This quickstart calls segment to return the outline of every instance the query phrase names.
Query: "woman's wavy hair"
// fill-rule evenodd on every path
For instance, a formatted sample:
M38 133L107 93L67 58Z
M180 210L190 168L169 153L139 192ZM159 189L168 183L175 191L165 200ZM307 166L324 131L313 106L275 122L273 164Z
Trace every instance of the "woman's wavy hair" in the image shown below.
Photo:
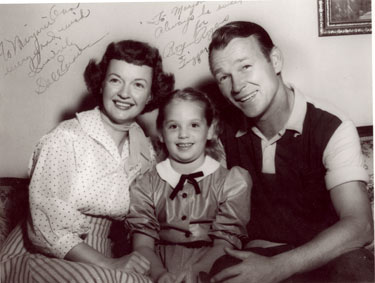
M151 92L151 98L142 113L148 112L157 108L160 100L166 95L174 89L174 78L173 74L168 74L163 71L162 63L162 59L157 49L144 42L129 40L125 40L117 42L113 42L108 45L102 59L99 63L92 59L87 66L84 73L84 78L88 91L96 97L99 105L102 105L102 84L105 78L110 61L113 59L127 61L125 62L139 66L145 65L151 67L153 70L153 74Z
M207 141L205 151L206 149L206 154L219 161L223 160L223 152L220 146L219 140L219 136L220 130L218 123L218 113L216 108L206 93L203 92L190 87L181 90L179 89L175 90L167 95L161 102L159 106L159 110L156 122L157 128L160 135L162 134L162 129L166 114L166 107L173 101L179 100L184 101L191 101L203 104L205 116L207 123L209 127L213 124L214 130L213 139ZM157 145L158 157L159 160L164 160L168 156L168 152L165 144L159 141Z

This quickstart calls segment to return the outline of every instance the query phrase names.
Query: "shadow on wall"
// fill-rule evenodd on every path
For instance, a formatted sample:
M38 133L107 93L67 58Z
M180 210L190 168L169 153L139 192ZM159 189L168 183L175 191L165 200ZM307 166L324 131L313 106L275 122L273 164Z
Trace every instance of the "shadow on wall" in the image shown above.
M95 97L87 92L85 92L82 96L82 98L80 102L74 107L67 109L66 110L62 112L59 122L70 119L75 118L75 114L84 111L90 110L99 105L98 100L99 99Z
M221 93L219 88L214 80L207 79L199 83L196 88L206 93L210 98L215 105L219 113L219 117L220 119L229 123L235 122L242 118L241 112L228 101Z

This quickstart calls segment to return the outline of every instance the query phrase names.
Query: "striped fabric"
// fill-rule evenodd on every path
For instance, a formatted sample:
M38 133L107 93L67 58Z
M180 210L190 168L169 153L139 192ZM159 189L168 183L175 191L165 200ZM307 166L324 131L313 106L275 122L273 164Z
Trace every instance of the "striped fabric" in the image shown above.
M101 283L146 283L151 283L150 279L137 273L125 272L100 267L89 264L72 262L61 259L47 257L41 254L32 253L28 252L23 237L23 231L22 226L18 225L9 235L0 252L0 283L27 283L31 282L44 283L64 282L79 283L90 283L94 282ZM107 256L111 256L111 243L107 236L112 222L108 219L89 216L93 228L87 236L85 242Z

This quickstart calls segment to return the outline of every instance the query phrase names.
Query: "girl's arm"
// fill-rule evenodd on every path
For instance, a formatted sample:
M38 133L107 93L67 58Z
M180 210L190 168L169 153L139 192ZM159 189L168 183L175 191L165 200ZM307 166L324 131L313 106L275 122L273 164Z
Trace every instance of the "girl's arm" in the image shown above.
M164 274L168 272L166 268L165 268L157 255L156 256L155 249L155 240L151 237L144 234L138 233L134 233L133 236L133 250L138 252L141 254L150 261L151 265L150 272L150 277L151 277L153 281L157 282L160 277Z
M90 246L85 243L80 243L71 249L66 255L64 259L76 262L88 263L106 268L120 270L124 272L131 271L136 272L141 274L145 274L149 271L150 267L150 262L143 256L139 252L134 252L128 255L118 258L110 258L105 256Z

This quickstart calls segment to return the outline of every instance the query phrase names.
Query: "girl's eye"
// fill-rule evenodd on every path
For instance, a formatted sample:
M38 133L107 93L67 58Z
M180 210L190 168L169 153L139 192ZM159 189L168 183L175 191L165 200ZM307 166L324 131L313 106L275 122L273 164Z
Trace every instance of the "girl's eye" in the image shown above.
M171 124L167 126L167 129L176 129L177 127L177 125L173 124Z
M192 125L190 125L194 128L196 128L200 127L199 123L192 123Z

